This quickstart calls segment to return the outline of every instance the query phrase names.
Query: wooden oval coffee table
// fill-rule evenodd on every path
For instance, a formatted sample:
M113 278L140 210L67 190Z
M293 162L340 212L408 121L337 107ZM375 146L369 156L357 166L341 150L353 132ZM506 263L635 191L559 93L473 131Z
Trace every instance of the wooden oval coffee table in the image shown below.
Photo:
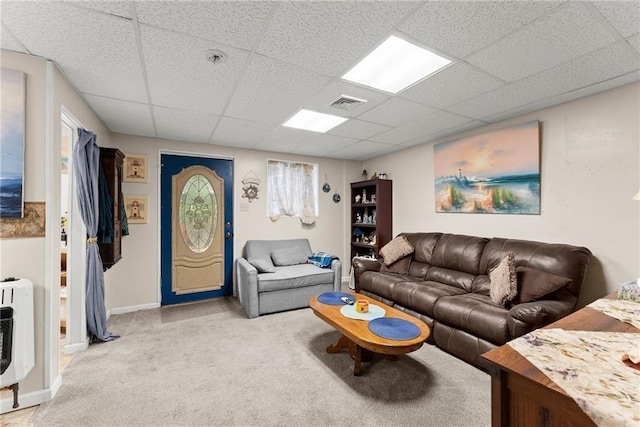
M352 292L345 292L351 295L354 300L360 299L367 300L370 305L375 305L383 308L386 312L384 317L398 318L411 322L419 328L420 336L407 340L396 340L383 338L371 332L368 327L368 321L354 319L344 316L340 311L343 305L332 305L319 302L316 295L310 299L309 304L315 314L342 334L337 343L327 347L327 353L337 353L347 348L351 357L355 360L354 375L360 375L361 362L370 360L371 352L396 357L419 349L430 334L430 329L425 323L410 315L364 295Z

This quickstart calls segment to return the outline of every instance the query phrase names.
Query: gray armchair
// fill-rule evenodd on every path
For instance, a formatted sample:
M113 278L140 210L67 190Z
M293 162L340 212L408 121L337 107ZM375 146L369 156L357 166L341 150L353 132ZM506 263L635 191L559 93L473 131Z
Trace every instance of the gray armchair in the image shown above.
M254 318L264 314L306 307L310 298L314 295L325 292L340 291L341 285L342 264L339 259L333 259L329 268L322 268L307 262L308 256L313 254L308 239L291 239L289 240L250 240L246 242L243 252L243 257L237 259L235 263L238 297L248 317Z

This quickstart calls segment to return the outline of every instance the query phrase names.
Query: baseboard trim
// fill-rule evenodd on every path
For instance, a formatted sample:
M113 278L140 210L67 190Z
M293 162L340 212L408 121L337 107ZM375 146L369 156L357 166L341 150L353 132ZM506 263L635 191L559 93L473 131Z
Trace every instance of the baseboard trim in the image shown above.
M83 351L87 349L89 344L88 341L88 337L84 342L73 344L68 344L64 346L64 353L68 355L76 353Z
M7 397L0 400L0 414L3 414L39 405L52 399L60 388L62 383L62 377L58 376L55 380L51 388L47 389L39 390L27 393L21 393L19 390L18 397L19 406L17 408L13 408L13 392L8 392Z
M122 307L116 308L112 308L110 311L112 315L123 314L143 310L153 309L161 307L159 303L149 303L151 304L146 304L134 306Z

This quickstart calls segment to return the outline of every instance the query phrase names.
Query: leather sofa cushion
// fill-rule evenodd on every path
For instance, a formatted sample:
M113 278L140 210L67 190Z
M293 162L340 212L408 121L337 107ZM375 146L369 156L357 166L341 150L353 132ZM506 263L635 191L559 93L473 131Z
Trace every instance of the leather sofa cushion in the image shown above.
M393 288L399 284L405 286L409 283L417 281L422 281L422 279L391 273L387 273L366 271L360 276L358 285L359 289L373 293L389 300L393 300L392 293Z
M408 275L419 278L424 278L429 268L431 267L430 264L425 263L416 261L412 261L409 267Z
M444 296L437 301L434 308L434 318L439 322L461 330L497 345L502 345L511 339L508 322L508 310L493 304L489 296L474 294L464 294L466 295Z
M434 249L431 261L432 266L443 267L449 269L476 275L480 273L480 263L483 251L489 239L480 237L462 235L444 234L439 239Z
M401 235L405 236L409 242L414 248L413 260L419 262L419 263L432 264L431 260L434 249L442 233L401 233Z
M473 281L475 276L471 274L440 267L433 266L426 272L425 280L437 282L456 287L468 292L471 290Z
M266 292L278 290L296 288L316 285L320 284L333 283L334 279L334 271L329 269L324 269L311 264L299 264L285 267L276 267L276 273L266 273L258 275L258 292Z
M428 316L434 319L434 314L433 310L434 306L439 299L445 296L462 294L465 292L459 288L436 282L417 280L413 280L415 281L399 283L391 289L391 299L397 304L414 311Z

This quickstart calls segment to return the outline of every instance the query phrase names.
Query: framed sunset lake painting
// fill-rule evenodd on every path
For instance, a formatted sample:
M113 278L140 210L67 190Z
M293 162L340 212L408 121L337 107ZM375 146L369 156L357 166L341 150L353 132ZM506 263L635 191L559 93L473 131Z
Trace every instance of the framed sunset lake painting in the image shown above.
M539 123L538 120L462 139L445 142L434 145L435 212L493 214L540 214L540 150Z
M25 132L25 96L26 76L24 72L1 68L0 73L1 86L0 123L0 218L22 218L24 209L23 199L24 189L24 154Z

